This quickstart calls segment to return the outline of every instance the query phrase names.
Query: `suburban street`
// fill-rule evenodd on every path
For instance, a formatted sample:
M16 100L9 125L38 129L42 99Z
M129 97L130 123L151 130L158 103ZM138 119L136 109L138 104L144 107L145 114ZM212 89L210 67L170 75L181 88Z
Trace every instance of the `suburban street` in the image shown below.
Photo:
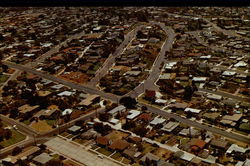
M172 28L164 26L164 25L165 24L152 22L153 24L157 24L158 25L166 32L167 36L167 38L165 42L164 42L160 52L155 61L150 71L148 78L138 86L132 91L124 96L127 96L136 97L142 93L147 89L151 90L155 90L159 88L155 85L155 83L159 77L161 70L161 64L165 62L165 58L166 52L170 50L172 47L173 42L175 37L175 34Z
M20 73L20 71L25 71L37 75L42 78L46 79L62 84L71 88L91 94L95 94L99 95L105 99L108 99L118 104L121 97L113 94L107 93L97 89L96 85L99 81L107 72L113 64L115 62L115 58L118 57L129 43L135 36L138 30L144 26L137 26L137 27L126 35L124 40L120 46L116 50L113 55L110 55L103 65L96 73L95 77L86 85L82 85L68 81L46 73L39 71L31 67L35 67L38 63L42 62L49 56L58 51L60 47L66 43L66 42L84 35L84 32L71 36L70 38L56 46L33 62L26 65L14 64L14 63L6 61L2 63L12 68L17 69L16 72L8 79L15 79ZM3 121L11 125L11 126L16 125L19 130L27 135L27 139L12 146L1 150L1 155L9 153L13 150L14 147L19 146L25 147L34 144L34 142L42 142L64 130L73 125L76 121L81 120L86 120L91 117L95 117L97 113L105 111L104 107L97 110L97 111L84 115L48 132L44 133L39 133L33 130L29 127L21 123L14 120L1 115L0 116ZM156 59L150 71L148 78L133 90L124 96L129 96L135 98L142 94L146 89L153 90L157 90L158 87L155 84L160 74L162 66L161 67L162 62L167 62L166 54L172 47L173 42L175 38L175 34L173 28L167 27L162 23L155 22L151 22L152 24L156 24L160 26L167 34L167 39L163 44L159 54ZM140 102L139 105L147 107L149 111L160 115L167 118L173 118L178 121L185 124L195 127L207 130L220 135L233 139L246 143L250 144L250 140L248 137L233 133L222 130L221 129L204 125L198 122L183 118L175 114L166 112L165 110L162 110ZM220 95L223 97L230 98L237 100L241 102L249 102L249 99L238 96L232 94L226 93L219 91L213 91L199 88L198 91ZM56 148L54 145L50 144L51 148ZM63 154L71 157L75 157L68 154ZM241 71L236 71L237 73L241 73ZM203 41L196 39L201 42ZM108 161L106 164L109 165ZM81 155L77 157L82 157Z
M164 110L163 110L156 108L144 103L139 103L139 105L144 106L145 106L149 109L147 110L150 111L156 114L158 114L162 116L163 117L168 118L172 118L182 123L187 124L191 126L196 127L201 129L205 129L207 131L211 131L213 133L218 134L224 136L228 138L231 138L242 142L250 144L250 138L246 136L243 136L238 134L230 133L226 131L217 128L206 126L208 125L204 125L195 121L190 120L185 118L183 118L175 114L169 113Z
M115 62L115 59L120 56L123 51L125 50L128 45L135 37L137 33L143 26L144 25L139 25L141 26L136 26L135 29L134 29L127 34L126 35L124 38L124 40L116 50L113 54L109 55L109 56L101 67L96 71L95 75L96 76L92 78L89 83L86 83L90 86L94 88L98 88L96 86L99 82L100 79L107 74L108 71L112 66Z

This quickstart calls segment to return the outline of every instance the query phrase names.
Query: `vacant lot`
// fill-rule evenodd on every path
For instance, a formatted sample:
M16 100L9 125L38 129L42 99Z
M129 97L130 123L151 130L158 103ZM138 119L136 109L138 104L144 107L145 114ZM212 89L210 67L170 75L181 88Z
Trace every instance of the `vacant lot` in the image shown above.
M34 122L30 125L32 128L39 132L46 132L52 130L52 128L45 120L41 120L43 121Z
M0 74L0 83L4 83L9 77L6 75Z
M88 81L88 76L86 74L79 72L71 72L67 74L64 74L60 75L60 77L65 79L68 80L81 84L83 84Z
M22 134L15 130L11 130L12 134L12 137L10 139L6 140L0 142L0 145L4 147L8 147L9 146L17 143L25 139L26 137L26 136Z

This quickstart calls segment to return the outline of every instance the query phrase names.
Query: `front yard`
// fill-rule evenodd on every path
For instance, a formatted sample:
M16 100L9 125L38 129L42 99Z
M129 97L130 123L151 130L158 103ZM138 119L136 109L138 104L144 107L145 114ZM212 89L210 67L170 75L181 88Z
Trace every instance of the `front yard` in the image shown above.
M13 129L11 130L12 134L12 135L10 139L6 140L0 142L0 146L4 147L4 148L17 143L24 140L26 137L26 136Z

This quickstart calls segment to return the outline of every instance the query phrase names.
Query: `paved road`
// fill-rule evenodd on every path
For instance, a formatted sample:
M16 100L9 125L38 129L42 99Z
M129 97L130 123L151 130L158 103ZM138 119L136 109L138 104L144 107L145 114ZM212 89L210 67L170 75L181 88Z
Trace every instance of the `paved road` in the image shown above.
M92 78L88 84L90 86L94 88L96 88L96 86L99 82L100 79L105 76L108 71L112 66L115 62L115 59L120 56L123 51L125 50L128 45L134 38L137 33L143 26L144 25L139 25L141 26L138 26L134 29L131 31L126 35L124 40L116 50L115 52L108 57L102 66L102 67L97 70L95 74L95 77Z
M31 73L35 74L43 78L57 82L70 87L77 90L84 91L91 94L97 94L104 98L109 99L114 102L119 103L119 101L120 97L112 94L108 94L88 86L85 86L70 82L56 77L39 71L37 71L26 66L25 66L14 64L10 62L3 62L10 67ZM209 127L205 125L202 125L197 122L192 121L184 118L182 118L177 115L168 113L162 110L155 108L151 107L147 105L147 106L152 112L157 113L163 116L176 118L175 119L178 121L200 128L228 137L234 139L244 142L249 143L249 139L245 137L231 133L215 128ZM165 57L161 55L160 54L160 58L156 60L151 73L151 77L145 81L145 84L141 84L134 92L132 96L132 94L129 94L133 97L136 97L144 91L145 87L149 89L154 86L154 82L155 82L159 75L160 69L160 65L159 65L162 61L162 57ZM74 122L70 122L69 124L66 124L59 129L55 129L52 131L39 136L38 139L42 140L44 137L51 136L55 134L60 130L63 130L74 124ZM168 42L165 43L161 52L163 55L165 48L165 51L170 48L171 48L171 42L174 38L173 30L172 32L168 28L169 37ZM85 119L95 115L95 113L91 113L93 114L85 117L79 117ZM229 96L230 98L234 98L238 100L242 99L234 96ZM211 93L217 94L222 92L218 92L208 91ZM30 142L24 144L26 145L33 141L31 139ZM224 94L228 96L230 94ZM164 26L165 31L166 27ZM172 38L171 36L172 33ZM207 91L209 90L204 90Z
M26 125L22 123L17 121L17 120L12 119L2 115L0 115L0 119L4 122L10 125L11 126L16 125L18 129L19 130L23 133L24 133L29 136L34 136L38 135L38 132L37 132L31 128Z
M206 89L200 88L198 88L199 91L213 94L219 95L223 97L231 98L242 102L249 102L250 104L250 99L248 98L246 98L239 96L224 92L220 91L214 91Z
M60 43L51 49L47 52L40 56L32 62L26 64L25 66L30 67L34 67L34 68L40 63L44 62L46 58L50 56L55 53L59 52L60 48L68 42L69 42L74 39L77 39L83 36L84 34L85 36L85 31L83 31L77 34L72 35L64 41Z
M145 91L145 89L153 90L157 90L158 88L154 83L156 82L159 77L161 70L161 63L165 61L165 56L166 52L170 50L172 47L173 42L175 37L175 34L173 29L169 27L166 27L165 24L156 22L150 22L153 24L159 25L166 33L167 34L167 38L165 42L163 44L161 50L154 63L151 69L151 71L147 79L138 86L132 91L125 95L126 96L136 97Z
M109 94L98 90L93 88L86 85L82 85L65 80L49 74L47 74L44 72L38 71L34 69L24 66L17 64L16 64L9 62L2 62L5 64L9 66L10 67L31 73L39 76L42 78L44 78L52 81L55 82L59 83L77 90L84 91L87 93L93 94L97 94L107 99L109 99L115 102L118 102L119 99L120 98L113 94Z
M18 143L8 147L1 150L0 157L5 156L11 153L13 149L17 146L22 147L27 147L34 144L39 143L43 143L43 142L48 140L51 137L61 132L74 125L76 121L81 120L86 120L92 117L95 117L97 113L100 113L105 111L104 107L97 110L98 111L91 112L85 115L71 121L67 123L62 125L58 128L56 128L48 132L43 133L39 133L35 131L31 128L24 124L16 121L13 119L8 118L2 115L0 115L1 119L8 124L12 126L15 125L17 126L18 130L20 130L20 131L28 136L27 139Z
M118 166L120 165L116 163L112 161L111 161L104 157L103 159L100 158L96 155L92 153L77 145L64 140L61 138L57 137L53 139L52 139L45 143L46 146L53 150L62 154L67 157L79 162L88 166Z
M214 46L213 44L212 46L210 45L202 39L199 35L199 32L201 31L190 31L192 32L187 32L192 35L196 38L199 43L207 47L212 50L218 51L219 52L223 52L229 55L233 55L232 56L236 54L239 55L244 55L248 56L250 55L248 52L248 54L243 52L239 50L235 51L237 50L232 51L227 50L227 48L223 47L225 48Z
M220 129L207 126L208 125L204 125L195 121L190 120L185 118L183 118L175 114L169 113L165 111L151 106L147 104L141 103L139 103L139 105L147 107L149 111L153 112L153 113L161 115L162 117L169 118L173 118L178 121L182 123L187 124L191 126L207 130L207 131L211 131L213 133L217 134L230 138L246 143L250 144L250 138L245 136L237 135L239 134L230 133Z

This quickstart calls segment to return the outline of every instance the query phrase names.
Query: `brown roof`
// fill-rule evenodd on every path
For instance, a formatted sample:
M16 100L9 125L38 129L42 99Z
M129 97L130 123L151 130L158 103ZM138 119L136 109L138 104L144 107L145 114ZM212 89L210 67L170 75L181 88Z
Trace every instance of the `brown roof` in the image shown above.
M138 120L142 120L148 122L152 120L151 114L147 113L141 113L143 114L139 115Z
M124 140L117 140L113 142L109 147L110 149L117 150L123 150L127 148L130 144L126 141Z
M19 113L25 113L30 112L34 110L39 107L38 105L34 106L31 106L27 104L21 106L17 109L21 112Z
M198 148L203 149L206 144L206 142L200 139L198 139L194 138L193 140L192 138L190 142L191 146L200 147Z
M109 144L110 140L107 138L103 136L98 137L96 138L96 142L101 145L105 145L105 146Z
M127 139L131 142L137 143L142 141L142 138L138 137L131 136Z
M138 148L137 148L133 146L130 147L126 149L125 149L123 153L128 156L132 158L134 158L135 154L138 152Z
M146 90L146 92L145 96L148 97L155 97L156 93L155 91L151 90Z
M223 140L213 139L210 144L210 145L215 146L220 148L224 148L225 150L226 146L227 148L228 142Z

